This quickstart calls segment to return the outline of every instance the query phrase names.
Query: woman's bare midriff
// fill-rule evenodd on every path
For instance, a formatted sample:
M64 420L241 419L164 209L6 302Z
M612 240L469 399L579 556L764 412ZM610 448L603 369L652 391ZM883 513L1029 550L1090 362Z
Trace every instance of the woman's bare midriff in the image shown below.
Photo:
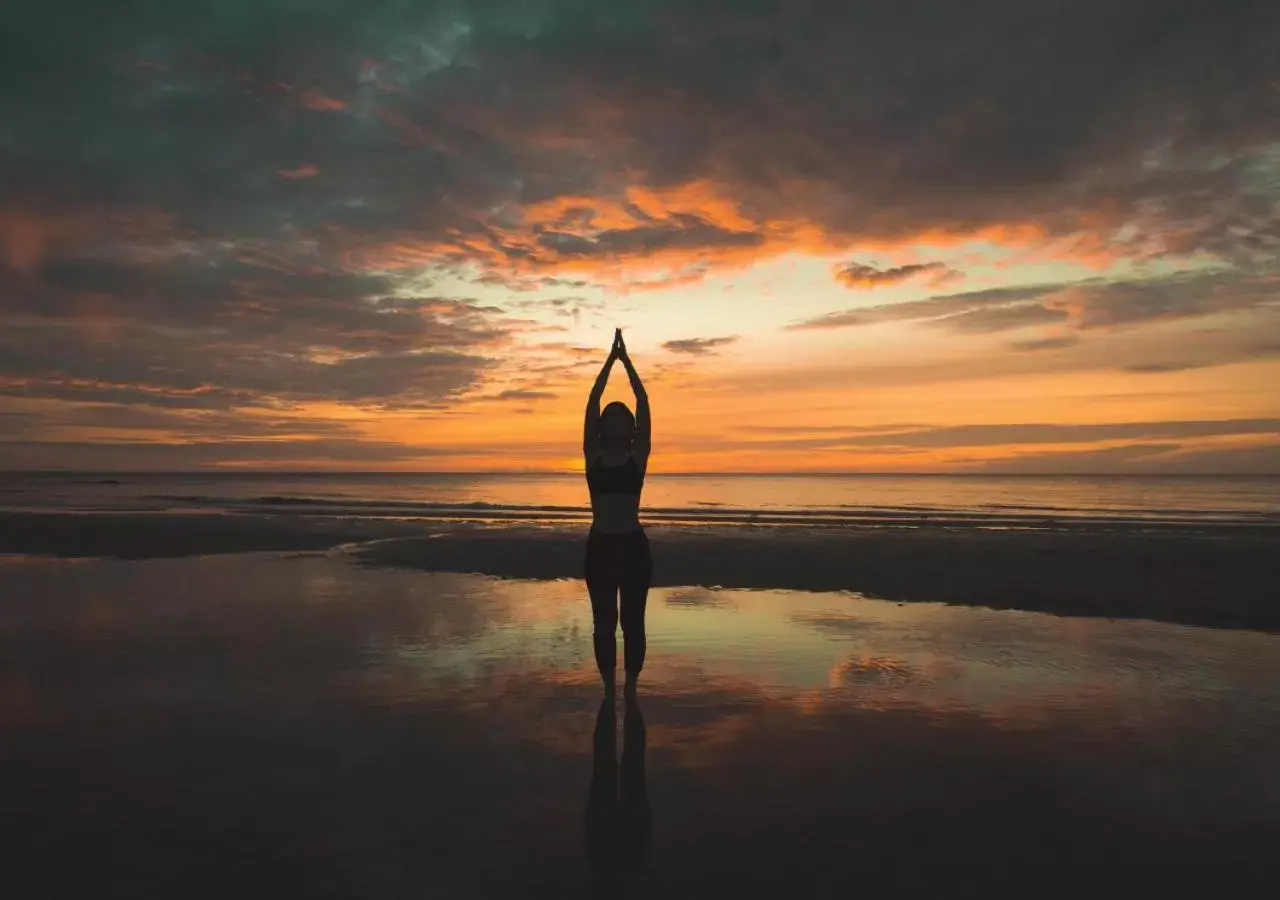
M592 530L608 534L633 532L642 528L638 517L639 497L626 494L602 494L591 497L593 515Z

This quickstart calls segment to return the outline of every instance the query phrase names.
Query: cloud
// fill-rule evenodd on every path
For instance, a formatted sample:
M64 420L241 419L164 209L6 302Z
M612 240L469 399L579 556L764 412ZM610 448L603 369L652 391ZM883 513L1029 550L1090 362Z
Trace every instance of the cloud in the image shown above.
M38 423L39 417L33 413L0 411L0 435L21 434Z
M738 336L727 336L723 337L679 339L662 343L663 348L674 353L698 356L714 354L719 348L731 345L739 340Z
M1280 441L1242 447L1185 447L1177 443L1136 444L1091 450L1041 453L981 462L968 467L974 471L1013 474L1025 473L1092 474L1136 473L1157 474L1241 474L1280 475Z
M895 434L853 436L848 443L864 446L928 447L946 447L1001 446L1046 443L1053 444L1126 440L1145 440L1170 438L1185 439L1215 436L1268 434L1280 435L1280 419L1241 419L1213 421L1165 421L1126 423L1080 424L1011 424L955 426L925 429Z
M502 401L517 400L531 401L547 399L556 399L557 395L553 392L527 389L513 389L509 390L505 390L498 394L495 399Z
M315 165L308 163L304 163L292 169L280 169L276 171L280 177L291 180L297 180L311 178L319 174L319 169Z
M499 273L543 277L565 269L615 279L619 263L684 273L684 278L798 249L853 250L977 237L1014 244L1046 244L1078 256L1208 253L1233 262L1270 259L1280 246L1274 189L1279 131L1274 54L1280 14L1266 4L1181 3L1155 10L1141 0L1088 0L1051 13L985 0L954 9L858 5L624 0L589 18L572 2L435 6L385 0L327 4L299 15L296 3L274 0L167 11L163 4L139 4L73 29L48 4L19 0L15 39L27 49L0 82L9 135L0 154L5 193L48 211L59 205L163 209L187 233L270 241L286 252L322 239L356 260L408 263L472 261ZM269 173L293 170L301 157L326 174L305 192Z
M546 260L568 260L593 257L612 259L643 258L675 250L691 248L713 251L722 248L757 248L765 241L759 233L722 228L691 214L677 213L668 220L657 224L606 230L590 236L561 231L537 230L537 245Z
M222 255L203 258L131 263L83 258L48 259L33 275L10 277L15 289L0 294L0 316L10 323L0 338L0 395L223 408L325 400L377 407L422 407L436 404L472 388L497 361L484 354L508 340L496 311L467 300L406 294L391 277L311 268L300 270Z
M836 279L850 289L872 289L880 287L896 285L914 279L926 278L931 287L939 287L963 276L942 262L915 264L881 270L871 266L854 263L836 267Z
M756 448L789 449L860 449L927 450L984 447L1012 447L1045 444L1095 443L1121 441L1148 441L1162 439L1190 441L1204 438L1280 435L1280 419L1185 420L1075 424L1039 423L1009 423L953 426L885 426L876 428L814 429L799 427L791 430L791 436L781 429L773 436L765 438L737 438L735 443Z
M346 109L348 104L341 100L327 96L317 90L309 89L299 94L299 102L305 108L314 111L336 111Z
M1014 330L1037 325L1062 323L1070 317L1066 310L1031 304L974 309L953 315L927 320L930 326L963 333L990 333Z
M1258 342L1249 340L1249 333L1280 328L1280 321L1251 323L1251 327L1237 332L1192 334L1182 347L1169 348L1176 355L1169 359L1169 349L1158 355L1164 357L1120 366L1124 371L1140 374L1162 374L1271 359L1280 356L1280 344L1272 342Z
M1161 374L1184 371L1205 367L1210 363L1188 361L1184 362L1150 363L1131 364L1122 367L1123 371L1139 374Z
M299 440L208 440L191 442L138 441L134 442L84 441L0 441L0 468L25 469L79 468L120 471L148 471L214 467L227 464L342 464L407 462L438 458L441 452L426 448L372 440L303 439Z
M1033 352L1045 350L1064 349L1077 345L1080 341L1079 337L1072 335L1015 341L1010 343L1009 348L1019 352Z
M1010 331L1041 324L1061 324L1081 333L1225 314L1280 310L1280 297L1270 276L1247 271L1217 270L1205 272L1185 272L1142 280L1113 280L1097 279L992 289L935 296L922 300L876 305L839 311L791 324L791 330L848 328L892 322L914 322L957 332L993 332ZM1071 336L1057 336L1052 346L1063 347ZM1040 344L1031 349L1046 349Z
M176 440L204 440L234 435L238 438L261 437L298 437L337 436L350 438L359 437L359 430L347 421L321 419L314 415L292 416L211 410L176 410L137 405L91 404L93 405L60 406L41 415L29 414L33 424L39 423L43 433L90 430L101 431L162 433Z
M1244 447L1210 448L1195 449L1183 452L1164 462L1162 468L1166 471L1196 474L1205 473L1209 474L1227 472L1242 474L1280 474L1280 442Z
M811 424L795 425L769 425L745 423L737 426L737 430L748 433L777 434L822 434L827 433L846 434L897 432L926 428L930 426L918 424L893 424L865 426Z
M854 327L900 321L937 321L988 308L1024 309L1030 306L1038 306L1042 298L1054 292L1060 286L1050 285L1030 285L1018 287L990 289L959 294L942 295L920 300L863 307L829 313L791 324L787 327L792 330L821 330Z

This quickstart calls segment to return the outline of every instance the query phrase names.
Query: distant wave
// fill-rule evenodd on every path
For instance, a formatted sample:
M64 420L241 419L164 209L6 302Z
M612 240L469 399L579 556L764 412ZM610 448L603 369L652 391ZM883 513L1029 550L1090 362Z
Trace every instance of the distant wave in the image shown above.
M645 507L641 516L643 521L668 524L727 524L814 527L953 527L1031 530L1214 526L1280 527L1280 514L1219 510L1158 510L1142 512L1001 505L967 510L920 506L863 506L843 505L827 508L750 508L700 503L689 507ZM200 507L235 513L286 513L309 516L542 523L589 521L590 509L584 506L506 504L482 501L453 502L268 495L248 497L222 497L199 495L151 495L146 498L166 506Z

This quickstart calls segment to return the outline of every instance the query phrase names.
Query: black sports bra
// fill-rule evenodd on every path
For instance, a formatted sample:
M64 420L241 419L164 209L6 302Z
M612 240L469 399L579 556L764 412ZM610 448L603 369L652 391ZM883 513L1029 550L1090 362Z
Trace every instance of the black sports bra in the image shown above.
M590 494L621 494L639 496L643 485L644 473L640 468L633 456L629 455L626 462L617 466L607 466L599 456L587 468L586 475Z

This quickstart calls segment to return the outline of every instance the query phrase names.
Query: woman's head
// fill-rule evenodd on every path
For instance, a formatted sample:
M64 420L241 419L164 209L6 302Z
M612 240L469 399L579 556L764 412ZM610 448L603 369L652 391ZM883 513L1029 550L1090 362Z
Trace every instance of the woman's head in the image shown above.
M602 410L599 421L599 436L602 444L609 446L622 446L630 444L633 438L635 429L635 417L626 405L620 401L612 401Z

